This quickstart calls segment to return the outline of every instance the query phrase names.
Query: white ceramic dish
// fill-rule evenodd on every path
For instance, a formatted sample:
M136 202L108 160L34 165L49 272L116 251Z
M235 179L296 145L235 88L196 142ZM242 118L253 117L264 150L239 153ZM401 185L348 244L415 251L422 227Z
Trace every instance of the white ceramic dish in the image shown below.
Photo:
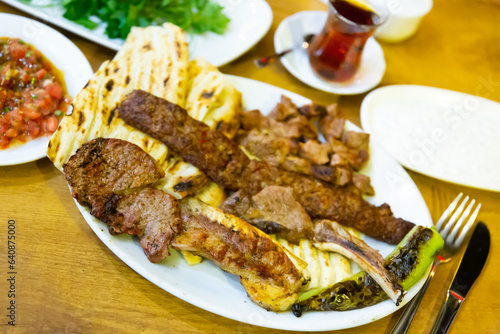
M0 37L16 37L32 45L42 52L63 74L68 93L74 98L94 73L88 61L81 51L66 37L55 30L39 22L19 16L15 15L0 13ZM23 145L16 144L12 147L5 150L0 150L0 166L13 165L29 162L45 157L49 138L45 137L40 137Z
M498 129L500 122L500 103L475 96L447 90L423 86L403 85L381 87L366 96L361 105L361 122L364 130L372 134L373 139L404 166L422 174L442 180L471 187L500 192L500 174L497 169L500 164L500 133Z
M370 90L379 84L383 77L386 67L383 51L380 45L376 42L374 38L369 38L366 44L363 53L360 68L355 77L346 82L340 83L335 83L326 81L318 77L313 71L309 63L307 51L300 47L281 58L281 62L288 71L298 79L310 86L323 91L343 95L351 95L364 93ZM281 22L275 33L274 40L275 49L277 53L301 44L302 42L302 36L313 33L318 33L322 30L327 18L327 12L319 11L302 11L288 17Z
M422 18L429 13L433 5L433 0L415 0L397 1L387 0L387 5L391 14L388 21L375 31L375 36L378 40L386 42L395 43L403 41L413 36L419 28Z
M236 1L232 0L215 0L226 8L224 12L231 20L226 32L222 35L209 32L202 35L194 35L189 37L190 53L191 58L199 56L203 57L215 66L219 67L241 56L260 40L268 31L272 23L273 15L270 6L263 0ZM119 39L110 39L104 33L105 25L100 25L96 30L90 30L62 17L63 9L58 6L41 8L27 5L16 0L2 0L6 3L23 11L111 49L118 51L125 41ZM48 3L42 0L34 3Z
M112 236L108 233L106 225L90 215L87 209L77 205L88 224L107 247L134 270L153 283L170 293L194 305L219 315L253 325L287 330L306 331L322 331L354 327L374 321L390 314L398 309L390 300L368 308L344 312L307 312L300 318L295 318L291 312L279 313L267 312L254 304L249 300L237 277L223 272L208 261L195 266L188 266L175 250L172 255L159 264L150 263L145 256L138 241L129 236ZM379 147L371 144L371 159L365 171L372 179L372 184L378 194L369 201L378 204L388 202L396 215L426 226L431 225L431 219L423 199L417 188L405 171ZM284 93L299 105L310 103L308 99L285 90L253 80L232 76L227 77L243 95L244 109L260 109L265 113L270 111L279 100ZM395 247L367 238L367 242L385 256ZM423 283L423 279L410 290L403 303L414 296ZM348 128L360 130L349 122Z

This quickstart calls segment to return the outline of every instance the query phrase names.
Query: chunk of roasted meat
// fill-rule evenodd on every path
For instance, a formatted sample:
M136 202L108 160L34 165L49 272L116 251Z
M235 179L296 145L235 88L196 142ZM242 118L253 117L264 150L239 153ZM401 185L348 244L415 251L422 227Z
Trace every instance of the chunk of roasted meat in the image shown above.
M180 250L187 250L208 259L225 271L239 276L242 284L252 301L265 309L275 311L283 311L288 310L298 297L298 293L303 283L301 271L304 267L300 259L296 258L266 234L234 216L228 215L217 209L191 198L181 202L181 215L184 226L182 231L174 241L173 247Z
M169 255L169 246L175 235L180 229L181 222L179 217L178 204L173 197L161 191L153 189L147 187L163 177L163 172L157 165L156 161L136 145L119 139L111 139L97 138L81 146L63 167L66 178L70 186L73 197L81 204L91 208L91 214L107 223L111 234L125 233L138 236L141 241L141 246L150 261L157 262Z
M179 215L179 210L177 201L170 195L156 189L146 188L141 191L125 195L115 195L106 205L107 210L98 218L107 223L111 234L119 234L124 233L138 236L142 247L146 255L151 262L159 262L170 254L168 247L176 235L181 229L181 223Z
M235 137L235 141L249 151L253 155L271 164L278 165L284 163L288 155L297 151L298 147L291 139L284 137L278 136L271 132L267 131L260 131L256 129L253 129L249 131L239 131L237 136Z
M278 185L292 188L295 197L312 217L333 220L345 225L353 227L370 236L393 244L399 242L414 225L402 219L394 217L388 205L376 207L363 200L359 191L352 186L338 187L330 185L311 177L292 172L284 171L262 161L250 160L238 146L237 144L217 131L209 128L203 123L190 118L183 108L143 91L135 90L127 96L118 109L119 116L128 124L163 142L171 149L181 155L184 159L203 171L215 182L231 190L243 189L250 195L256 194L268 185ZM230 212L231 207L225 207Z
M150 156L136 145L117 139L97 138L81 146L63 167L64 172L73 196L80 204L90 206L92 210L92 215L99 216L105 209L105 205L110 196L117 194L127 194L143 188L150 185L164 177L164 172Z
M309 160L318 165L323 165L329 162L329 154L331 149L328 143L320 143L314 140L308 140L304 143L300 143L300 147L299 154L300 156Z
M341 139L344 131L346 119L342 114L337 104L333 104L326 107L326 112L319 122L319 127L325 138L329 140L332 138Z
M341 186L351 183L366 195L374 195L374 191L370 184L369 178L359 177L354 174L354 170L361 170L369 159L369 134L353 131L345 131L345 118L339 110L336 104L325 107L313 103L297 108L288 97L282 96L280 101L268 116L263 116L259 111L255 110L244 113L242 127L235 139L237 143L254 156L286 170L312 176L331 184ZM328 142L324 143L319 142L316 135L308 136L303 134L312 133L308 129L312 124L306 120L321 116L319 123L324 135ZM301 133L297 131L291 131L293 124L298 122L305 124Z
M282 95L280 101L270 113L269 116L279 121L287 122L287 121L299 116L298 108L291 100L291 99L286 96Z
M269 234L274 234L295 244L298 244L301 238L308 239L311 237L313 228L312 222L310 217L305 210L294 197L292 189L273 185L265 188L255 195L251 196L245 195L244 190L240 190L228 198L225 206L230 206L234 209L232 213L247 222L255 226L261 230Z
M241 113L241 129L249 131L256 128L258 131L266 130L278 136L299 140L316 139L318 138L317 130L307 119L305 116L301 115L290 119L286 122L280 122L270 117L266 117L261 114L259 110L252 110Z

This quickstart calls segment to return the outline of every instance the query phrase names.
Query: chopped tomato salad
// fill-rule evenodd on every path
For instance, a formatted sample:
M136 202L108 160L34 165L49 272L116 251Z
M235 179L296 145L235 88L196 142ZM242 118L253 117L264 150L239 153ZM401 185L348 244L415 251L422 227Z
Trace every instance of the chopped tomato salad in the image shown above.
M69 97L65 91L64 82L55 67L42 55L40 51L16 38L0 38L0 149L5 149L15 141L25 142L32 139L54 133L59 123L71 102Z

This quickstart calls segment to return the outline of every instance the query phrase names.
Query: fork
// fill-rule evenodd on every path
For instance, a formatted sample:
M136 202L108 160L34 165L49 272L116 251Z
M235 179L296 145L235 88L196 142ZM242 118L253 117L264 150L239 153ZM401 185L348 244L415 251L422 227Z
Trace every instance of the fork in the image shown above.
M390 334L396 334L407 333L416 312L431 280L434 275L439 264L449 262L461 247L477 217L481 204L479 203L467 222L463 224L469 215L475 203L473 198L470 203L464 211L465 206L469 200L469 196L466 196L457 209L454 211L463 195L461 192L444 212L436 224L437 230L445 241L443 249L439 253L433 263L430 274L419 292L408 305L393 328Z

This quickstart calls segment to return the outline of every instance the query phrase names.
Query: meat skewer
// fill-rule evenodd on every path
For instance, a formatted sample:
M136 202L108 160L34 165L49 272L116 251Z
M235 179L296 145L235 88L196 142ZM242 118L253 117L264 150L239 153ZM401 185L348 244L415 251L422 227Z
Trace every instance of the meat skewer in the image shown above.
M393 244L398 243L415 224L395 217L387 204L376 207L363 200L358 191L350 191L349 187L342 188L329 185L314 178L291 172L283 171L262 161L250 160L236 143L226 137L220 132L211 129L206 125L191 118L181 107L143 91L135 90L127 96L118 109L119 116L127 123L161 141L174 151L180 154L184 160L194 165L204 172L215 182L231 190L243 189L250 195L254 195L267 186L276 185L291 187L296 197L312 218L333 220L347 226L353 227L374 238ZM231 213L231 207L224 207Z

